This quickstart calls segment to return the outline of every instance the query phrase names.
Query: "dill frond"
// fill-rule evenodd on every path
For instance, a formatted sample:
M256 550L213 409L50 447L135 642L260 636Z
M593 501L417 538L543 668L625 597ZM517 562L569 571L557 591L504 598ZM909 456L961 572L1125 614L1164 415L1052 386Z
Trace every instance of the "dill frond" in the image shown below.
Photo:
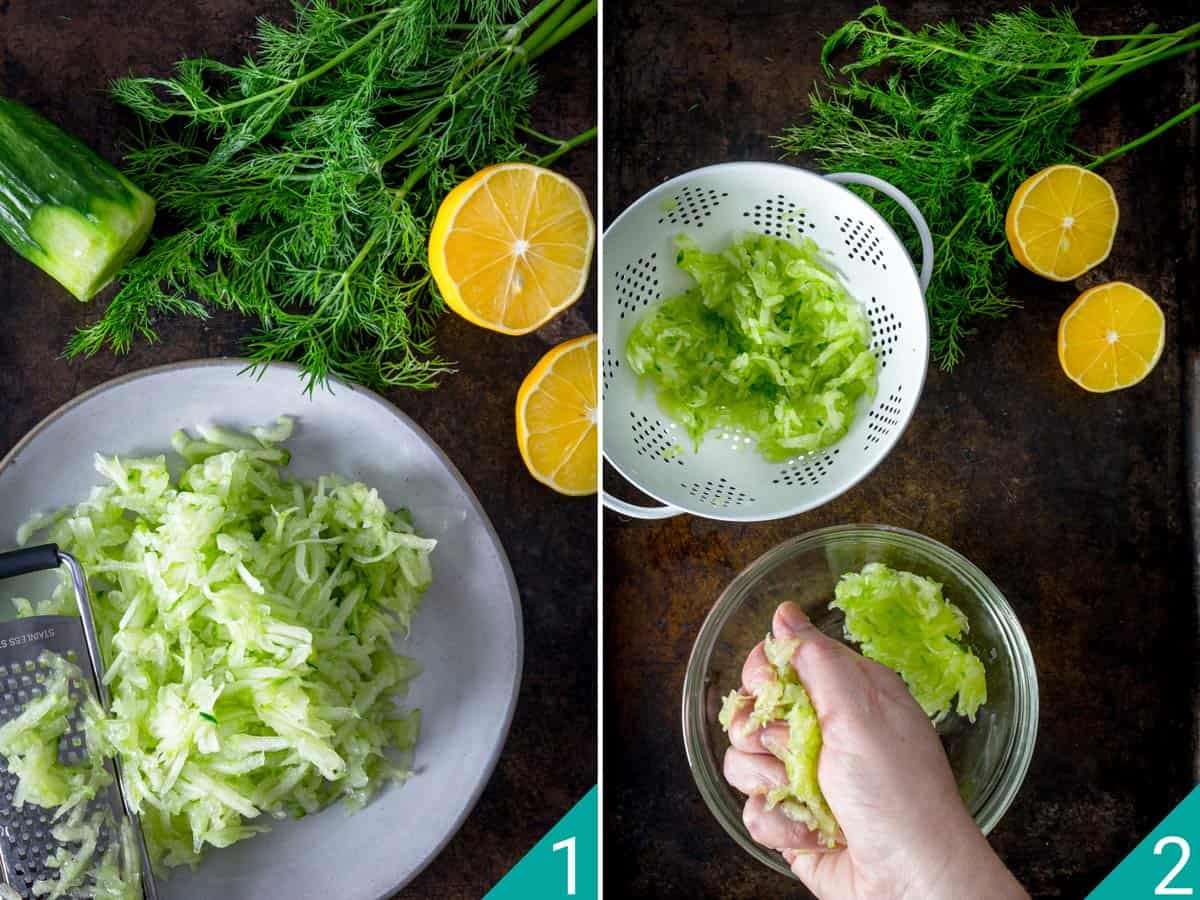
M912 31L894 19L883 6L873 6L829 36L821 50L826 83L810 97L810 119L780 134L776 144L786 154L812 154L825 169L868 173L890 181L907 194L923 212L933 233L935 256L932 280L926 298L930 312L932 355L944 369L956 366L980 318L1001 318L1017 305L1005 287L1014 263L1004 234L1004 216L1010 198L1024 179L1048 165L1079 159L1070 142L1079 122L1079 105L1127 74L1195 48L1200 23L1173 33L1158 33L1154 25L1124 40L1115 51L1097 53L1111 41L1081 33L1069 11L1040 14L1029 9L999 14L965 28L950 20ZM915 255L920 250L914 227L898 205L886 198L870 198ZM1095 159L1093 165L1119 155L1115 152Z
M528 157L522 130L539 84L527 60L568 36L596 12L580 0L545 0L523 15L515 0L312 0L297 3L293 26L259 21L254 54L234 66L206 58L184 59L167 78L120 78L111 94L140 118L142 129L125 156L128 174L157 199L165 221L177 226L122 271L120 289L100 320L77 333L68 344L68 355L127 351L134 340L156 340L155 321L164 316L207 316L212 308L234 309L257 323L246 350L257 367L288 359L304 367L310 391L333 376L373 386L433 387L452 367L434 348L434 329L443 305L427 270L426 243L440 200L463 177L489 164Z

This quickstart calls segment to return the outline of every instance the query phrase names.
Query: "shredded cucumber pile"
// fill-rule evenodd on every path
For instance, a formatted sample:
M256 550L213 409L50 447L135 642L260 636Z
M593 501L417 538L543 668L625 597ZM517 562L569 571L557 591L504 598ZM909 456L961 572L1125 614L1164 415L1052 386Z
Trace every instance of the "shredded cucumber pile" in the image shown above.
M948 713L956 696L958 712L974 723L977 711L987 700L985 669L979 658L961 643L969 625L963 612L943 597L942 586L936 581L872 562L857 573L843 574L835 589L835 600L829 605L844 611L846 638L860 645L862 654L896 671L927 715L936 723ZM743 705L752 704L746 728L758 729L775 720L789 724L789 739L786 752L776 754L784 764L788 783L771 789L765 797L768 810L778 805L790 819L807 824L825 847L834 847L841 837L838 824L818 784L817 769L822 740L818 719L810 697L790 661L800 640L778 641L768 634L763 646L776 678L751 695L735 689L725 698L718 720L728 734L735 715Z
M739 429L754 439L762 456L774 463L829 446L843 436L851 426L858 397L875 391L876 358L869 348L870 325L862 309L828 269L816 244L808 237L793 241L757 234L739 237L725 253L705 253L688 236L679 237L676 263L694 279L695 287L656 306L637 323L625 347L632 370L654 384L661 409L685 428L696 446L714 429Z
M95 721L96 745L121 753L126 792L142 823L156 868L197 863L206 847L224 847L268 829L269 820L311 814L339 798L360 808L387 782L404 781L419 729L419 712L398 705L420 666L393 649L393 633L406 632L432 577L429 556L436 542L418 535L406 510L390 511L373 488L332 475L306 482L284 478L291 421L282 418L275 426L245 435L217 428L199 428L200 440L178 432L171 441L187 466L174 478L164 456L133 459L96 456L95 466L105 479L81 504L29 523L19 536L23 543L39 532L79 558L93 583L95 619L106 657L111 713ZM23 796L40 804L74 796L70 776L36 750L17 755ZM71 614L76 606L68 583L41 604L21 603L23 614ZM36 738L38 725L31 720L0 739L11 751Z
M860 645L862 654L898 672L921 707L936 722L946 716L957 696L957 712L973 722L979 707L987 701L985 669L978 657L962 644L969 625L961 610L944 597L941 583L878 563L869 563L858 573L843 574L836 587L832 607L844 611L846 638Z
M809 696L790 661L800 640L778 641L768 635L764 642L764 651L775 672L775 679L757 691L753 698L734 690L725 699L718 719L728 733L734 715L743 704L752 703L747 728L758 729L773 721L785 721L789 726L788 750L779 756L785 767L788 783L771 789L766 795L766 807L770 809L778 805L789 818L804 824L817 833L819 843L832 849L841 838L840 829L818 783L817 768L822 739L818 718Z
M54 810L50 834L62 845L47 862L56 877L33 882L32 895L53 900L66 896L102 900L138 900L142 899L140 857L128 822L117 823L105 796L111 780L103 761L110 753L100 729L104 713L75 665L54 653L44 653L40 661L49 672L42 684L43 693L29 702L19 715L0 728L0 753L6 760L9 771L19 778L11 803L18 809L28 803ZM79 704L89 752L79 764L67 765L59 762L59 746L68 730L70 716ZM0 900L11 895L0 890Z

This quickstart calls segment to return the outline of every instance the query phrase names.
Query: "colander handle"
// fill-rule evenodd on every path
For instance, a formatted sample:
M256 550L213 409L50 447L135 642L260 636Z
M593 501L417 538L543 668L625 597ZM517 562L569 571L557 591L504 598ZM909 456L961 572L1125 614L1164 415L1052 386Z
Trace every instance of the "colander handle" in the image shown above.
M889 182L872 175L854 172L828 173L825 178L838 184L855 184L870 187L883 193L898 203L910 217L917 231L921 244L922 257L919 278L920 286L923 294L927 291L931 278L934 259L933 241L929 227L922 213L909 197Z
M639 506L619 499L603 491L602 498L604 506L618 513L643 520L654 520L668 518L681 514L685 511L676 507L667 505L655 506Z

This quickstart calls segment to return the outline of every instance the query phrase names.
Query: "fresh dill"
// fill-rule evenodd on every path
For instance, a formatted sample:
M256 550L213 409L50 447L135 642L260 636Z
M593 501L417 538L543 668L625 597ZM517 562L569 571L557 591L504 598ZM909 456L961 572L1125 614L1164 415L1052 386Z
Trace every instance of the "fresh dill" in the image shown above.
M863 172L889 180L910 196L926 217L934 236L935 263L928 295L934 358L947 370L959 362L979 317L1001 318L1016 305L1005 289L1013 261L1003 232L1006 206L1021 181L1048 165L1081 158L1092 168L1140 145L1199 111L1200 103L1184 110L1147 134L1108 153L1089 157L1071 145L1081 104L1131 72L1197 49L1200 23L1166 34L1151 24L1135 35L1083 35L1068 11L1040 14L1028 9L996 15L964 29L951 20L928 25L915 32L893 19L883 6L872 7L837 30L825 42L821 56L827 84L812 95L810 119L780 135L777 145L788 154L812 154L827 169ZM920 247L910 221L896 203L879 197L878 208L910 247ZM846 54L854 58L835 68L834 58Z
M333 376L373 386L431 387L452 367L434 348L434 326L442 308L425 261L428 233L442 197L465 176L491 163L529 157L526 139L552 143L545 164L594 134L594 130L564 142L528 129L529 107L538 85L530 63L596 16L596 0L544 0L522 14L520 0L338 0L297 2L293 26L259 20L254 54L235 66L204 58L182 60L171 77L118 79L111 92L141 120L140 134L125 158L128 175L157 199L163 219L173 227L123 270L120 289L98 322L76 333L68 347L69 355L127 351L135 339L155 340L158 316L208 316L212 308L234 309L258 323L245 348L256 367L287 359L303 366L309 391Z

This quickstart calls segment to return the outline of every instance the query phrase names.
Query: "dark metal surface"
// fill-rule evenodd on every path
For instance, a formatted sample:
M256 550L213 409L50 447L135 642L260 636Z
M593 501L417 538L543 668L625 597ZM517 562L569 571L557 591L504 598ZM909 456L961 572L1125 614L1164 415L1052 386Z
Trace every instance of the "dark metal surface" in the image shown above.
M605 513L606 706L605 733L606 886L616 896L757 898L802 893L798 886L758 866L725 835L704 806L688 771L680 734L679 699L686 660L698 627L720 590L745 565L784 538L832 523L879 522L913 528L959 549L1004 590L1027 632L1038 667L1041 691L1040 735L1031 771L1015 804L992 835L992 843L1035 897L1082 897L1193 787L1196 620L1186 482L1184 360L1196 345L1197 223L1197 121L1191 123L1103 168L1121 203L1121 225L1111 258L1077 285L1050 283L1020 271L1009 284L1024 306L1005 321L984 323L953 374L933 370L913 423L890 457L866 481L819 511L770 524L726 525L687 516L652 524ZM690 2L634 3L608 0L605 25L605 211L609 221L654 184L697 166L732 160L775 159L770 137L803 117L822 38L866 3ZM1138 387L1106 396L1087 395L1062 375L1054 348L1059 317L1083 286L1117 278L1132 281L1160 301L1167 316L1167 346L1157 369ZM1151 128L1197 99L1195 55L1139 74L1088 104L1078 144L1106 150ZM1085 31L1129 33L1150 21L1177 27L1183 22L1172 4L1093 3L1076 14ZM924 2L892 6L908 24L954 15L968 19L999 5ZM607 487L632 500L637 495L609 471Z
M593 500L561 497L528 477L516 448L513 420L516 391L523 377L551 345L595 329L594 289L572 309L536 333L519 339L493 334L447 314L440 327L439 346L461 369L434 392L395 391L388 395L447 451L481 500L508 552L522 596L526 638L524 680L512 732L496 772L472 816L435 862L404 891L405 897L474 898L482 896L595 782L595 516ZM284 17L289 4L280 0L143 0L0 0L0 92L37 108L111 160L119 161L120 134L131 121L104 93L109 80L129 72L163 74L180 57L204 52L230 61L247 53L256 16ZM152 365L198 357L236 355L246 326L231 316L163 323L161 344L135 346L127 357L67 362L58 357L74 328L92 321L111 290L89 306L81 305L31 265L0 246L0 455L8 450L36 422L74 395L112 377ZM594 31L584 30L539 62L545 85L536 102L534 127L551 134L570 137L596 122ZM589 144L555 164L595 199L595 146ZM421 828L421 814L414 810L412 828Z

